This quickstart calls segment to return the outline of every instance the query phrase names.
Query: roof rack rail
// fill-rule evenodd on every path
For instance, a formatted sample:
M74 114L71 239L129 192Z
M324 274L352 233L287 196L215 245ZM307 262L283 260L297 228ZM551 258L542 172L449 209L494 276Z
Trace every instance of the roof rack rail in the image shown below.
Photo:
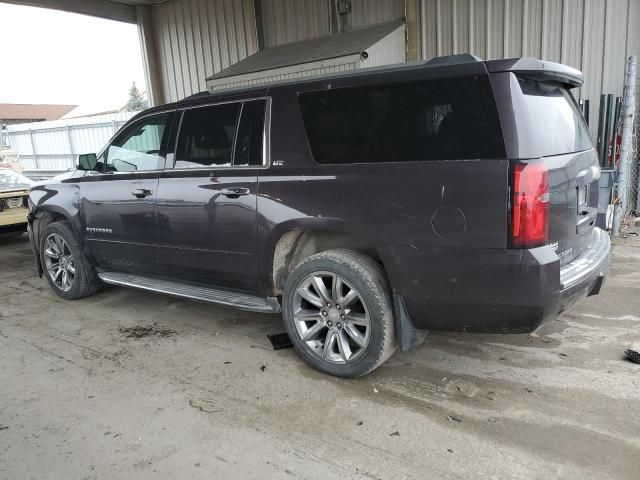
M482 62L482 59L474 55L467 53L459 54L444 56L435 57L429 60L425 64L425 66L441 66L458 64Z

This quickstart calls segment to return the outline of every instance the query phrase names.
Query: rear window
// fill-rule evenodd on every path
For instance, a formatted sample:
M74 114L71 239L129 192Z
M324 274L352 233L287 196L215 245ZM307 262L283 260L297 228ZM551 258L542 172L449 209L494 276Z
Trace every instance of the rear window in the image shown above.
M542 151L542 156L550 156L586 150L593 148L591 142L588 129L571 93L564 87L556 83L544 82L526 78L517 78L523 95L529 127L535 141Z
M484 76L442 79L380 86L346 88L303 93L299 96L304 122L313 156L318 163L325 164L400 162L459 159L504 158L504 147L497 110L488 78Z

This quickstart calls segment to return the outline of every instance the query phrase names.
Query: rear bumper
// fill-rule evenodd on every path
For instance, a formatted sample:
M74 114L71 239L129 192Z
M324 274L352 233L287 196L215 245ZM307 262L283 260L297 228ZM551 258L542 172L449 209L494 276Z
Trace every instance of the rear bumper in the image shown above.
M608 272L611 244L607 233L595 228L588 248L576 259L563 267L551 245L522 250L514 249L411 248L395 247L391 252L396 269L391 270L390 275L394 294L403 297L408 315L415 329L506 333L529 332L534 330L543 322L569 308L584 297L598 293Z
M611 244L609 236L606 232L598 228L593 229L589 248L578 257L568 264L562 267L560 271L560 279L561 289L559 293L558 313L569 308L580 299L589 296L598 294L603 284L610 267L610 258Z

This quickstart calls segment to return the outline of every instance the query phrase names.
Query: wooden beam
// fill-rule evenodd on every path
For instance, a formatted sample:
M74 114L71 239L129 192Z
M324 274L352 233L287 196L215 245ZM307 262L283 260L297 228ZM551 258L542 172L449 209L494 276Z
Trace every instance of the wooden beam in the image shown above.
M421 29L420 25L421 17L421 4L420 0L407 0L405 6L407 46L406 57L407 61L413 61L422 59L421 44Z

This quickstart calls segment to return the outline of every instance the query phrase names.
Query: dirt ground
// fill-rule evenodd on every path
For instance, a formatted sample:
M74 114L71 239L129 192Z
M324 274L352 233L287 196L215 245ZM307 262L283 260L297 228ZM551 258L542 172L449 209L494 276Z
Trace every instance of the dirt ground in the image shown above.
M373 374L358 380L343 380L322 375L305 366L292 349L273 351L265 335L283 331L280 316L254 314L122 288L106 288L94 297L68 303L53 295L44 279L36 277L27 239L0 238L0 479L192 479L301 478L311 479L494 478L549 479L553 478L640 479L640 365L623 360L623 349L629 342L640 340L640 243L615 246L613 271L601 295L584 300L578 307L530 335L488 335L431 333L421 348L395 356Z

